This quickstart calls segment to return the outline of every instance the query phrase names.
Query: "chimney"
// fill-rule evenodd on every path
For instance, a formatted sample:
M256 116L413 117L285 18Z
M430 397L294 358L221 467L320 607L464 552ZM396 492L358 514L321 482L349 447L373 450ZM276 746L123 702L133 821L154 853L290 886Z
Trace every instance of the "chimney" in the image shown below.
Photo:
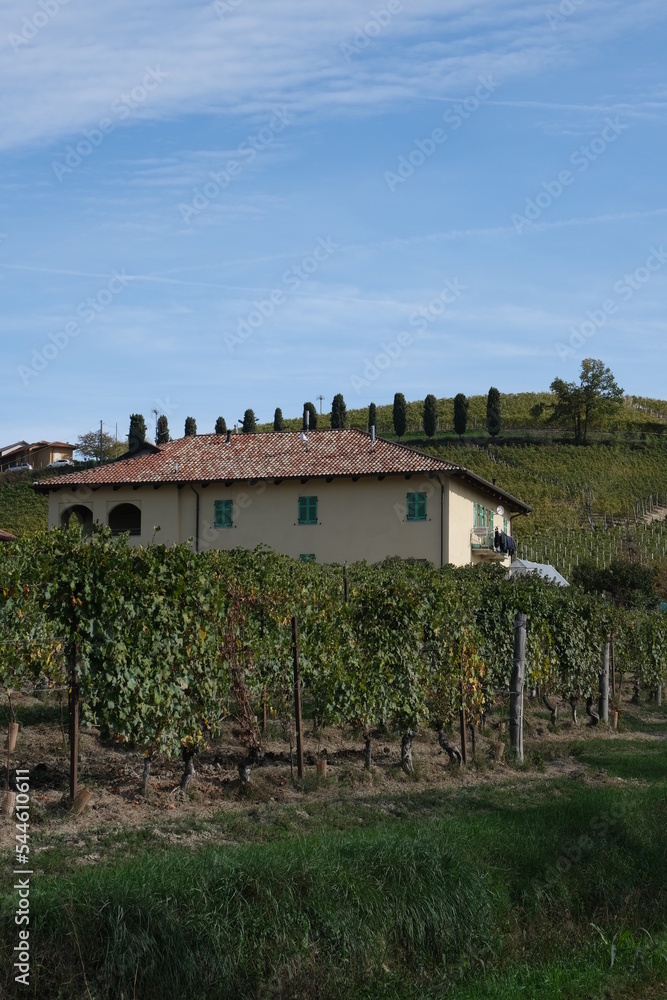
M231 431L229 428L226 433L226 444L230 444L231 442Z

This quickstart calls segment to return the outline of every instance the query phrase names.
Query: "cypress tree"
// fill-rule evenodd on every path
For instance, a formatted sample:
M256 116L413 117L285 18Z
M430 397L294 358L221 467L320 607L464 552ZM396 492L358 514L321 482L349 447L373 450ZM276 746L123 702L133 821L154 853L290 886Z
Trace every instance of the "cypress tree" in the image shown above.
M313 431L317 429L317 412L313 402L304 402L303 419L303 430L306 431L306 412L309 412L309 429Z
M196 436L197 432L197 427L195 418L188 416L185 421L184 436Z
M283 432L284 426L283 416L281 408L276 408L274 413L273 430L278 433Z
M490 387L487 398L486 424L487 430L492 437L498 435L501 429L501 413L500 394L498 388Z
M215 434L221 435L226 434L227 429L226 424L224 417L220 416L216 419L215 430Z
M156 444L160 445L168 443L170 439L167 416L165 415L159 415L157 422Z
M394 397L393 408L393 424L395 433L399 439L406 433L407 410L405 396L401 393L396 393Z
M130 425L128 435L128 450L131 452L138 450L146 441L146 424L143 415L139 414L130 414Z
M249 408L245 410L242 425L242 432L246 434L256 433L256 418L253 410Z
M375 427L377 432L377 414L376 405L373 401L369 406L368 415L368 430L370 431L371 427Z
M454 427L455 431L462 439L467 427L468 412L469 402L467 398L462 392L455 396L454 403Z
M331 410L331 429L341 429L345 427L346 419L346 405L342 394L338 393L333 398Z
M437 418L437 404L436 397L432 394L428 394L424 401L423 420L423 425L426 436L430 438L434 436L436 430Z

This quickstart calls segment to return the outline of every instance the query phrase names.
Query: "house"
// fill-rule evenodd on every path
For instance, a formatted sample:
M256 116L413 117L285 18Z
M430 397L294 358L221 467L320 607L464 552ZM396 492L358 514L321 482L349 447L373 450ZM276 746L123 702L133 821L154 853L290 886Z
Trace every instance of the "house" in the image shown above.
M18 466L31 465L33 469L38 470L45 468L53 462L67 460L72 461L75 446L64 442L53 442L41 441L31 444L25 441L21 441L0 449L0 471L7 471Z
M158 446L146 443L138 452L97 467L34 484L36 490L49 494L49 526L62 525L74 515L86 525L98 520L119 533L129 531L131 544L174 543L192 539L196 551L208 548L252 548L260 544L296 558L326 562L378 561L390 555L425 559L436 565L498 561L508 566L510 557L494 550L494 527L511 534L512 518L531 512L527 504L462 467L354 429L296 433L204 435L186 437Z

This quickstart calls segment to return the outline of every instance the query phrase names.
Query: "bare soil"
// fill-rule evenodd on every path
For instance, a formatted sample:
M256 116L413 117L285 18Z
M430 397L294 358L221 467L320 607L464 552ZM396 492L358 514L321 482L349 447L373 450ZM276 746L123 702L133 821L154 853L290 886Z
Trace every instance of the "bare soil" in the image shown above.
M30 769L33 852L39 852L42 835L75 844L84 834L87 846L94 831L115 832L144 826L166 842L197 846L214 835L205 829L174 828L168 819L210 819L221 811L247 808L249 800L306 806L308 802L398 795L408 790L518 782L526 785L552 778L569 778L591 784L638 782L611 776L579 762L571 749L593 738L624 742L664 740L667 712L654 713L625 701L618 732L604 725L590 726L582 710L577 728L571 722L568 704L563 703L556 728L549 723L549 713L538 701L526 701L524 740L527 764L520 769L511 763L506 721L503 729L498 714L490 716L483 731L476 730L474 758L467 767L454 766L439 748L435 732L425 729L414 740L415 775L407 777L400 768L400 739L394 735L378 735L373 744L372 770L364 771L361 735L330 728L314 732L312 722L306 723L304 736L305 782L296 781L296 754L290 767L290 748L278 723L269 723L263 739L264 758L254 772L249 791L241 789L237 767L245 755L232 724L195 759L196 774L187 797L179 790L183 761L163 758L152 764L149 795L141 795L143 755L135 749L101 740L97 728L80 729L79 785L92 789L90 805L76 818L69 812L68 785L69 747L58 722L22 725L9 767ZM0 816L0 851L9 850L15 842L14 819ZM24 696L18 701L17 720L39 706L38 700ZM326 755L328 775L324 780L316 776L316 760ZM82 862L94 862L100 856L90 852L81 857ZM498 743L505 743L504 757L496 759ZM6 764L6 749L0 758ZM468 752L472 759L469 733Z

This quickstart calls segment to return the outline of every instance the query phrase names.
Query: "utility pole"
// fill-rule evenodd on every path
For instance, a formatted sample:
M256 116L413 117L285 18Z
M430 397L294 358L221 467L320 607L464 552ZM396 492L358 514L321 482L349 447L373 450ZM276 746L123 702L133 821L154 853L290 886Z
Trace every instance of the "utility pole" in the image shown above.
M324 396L320 394L321 395L316 396L320 403L320 415L322 415L322 405L324 397Z

